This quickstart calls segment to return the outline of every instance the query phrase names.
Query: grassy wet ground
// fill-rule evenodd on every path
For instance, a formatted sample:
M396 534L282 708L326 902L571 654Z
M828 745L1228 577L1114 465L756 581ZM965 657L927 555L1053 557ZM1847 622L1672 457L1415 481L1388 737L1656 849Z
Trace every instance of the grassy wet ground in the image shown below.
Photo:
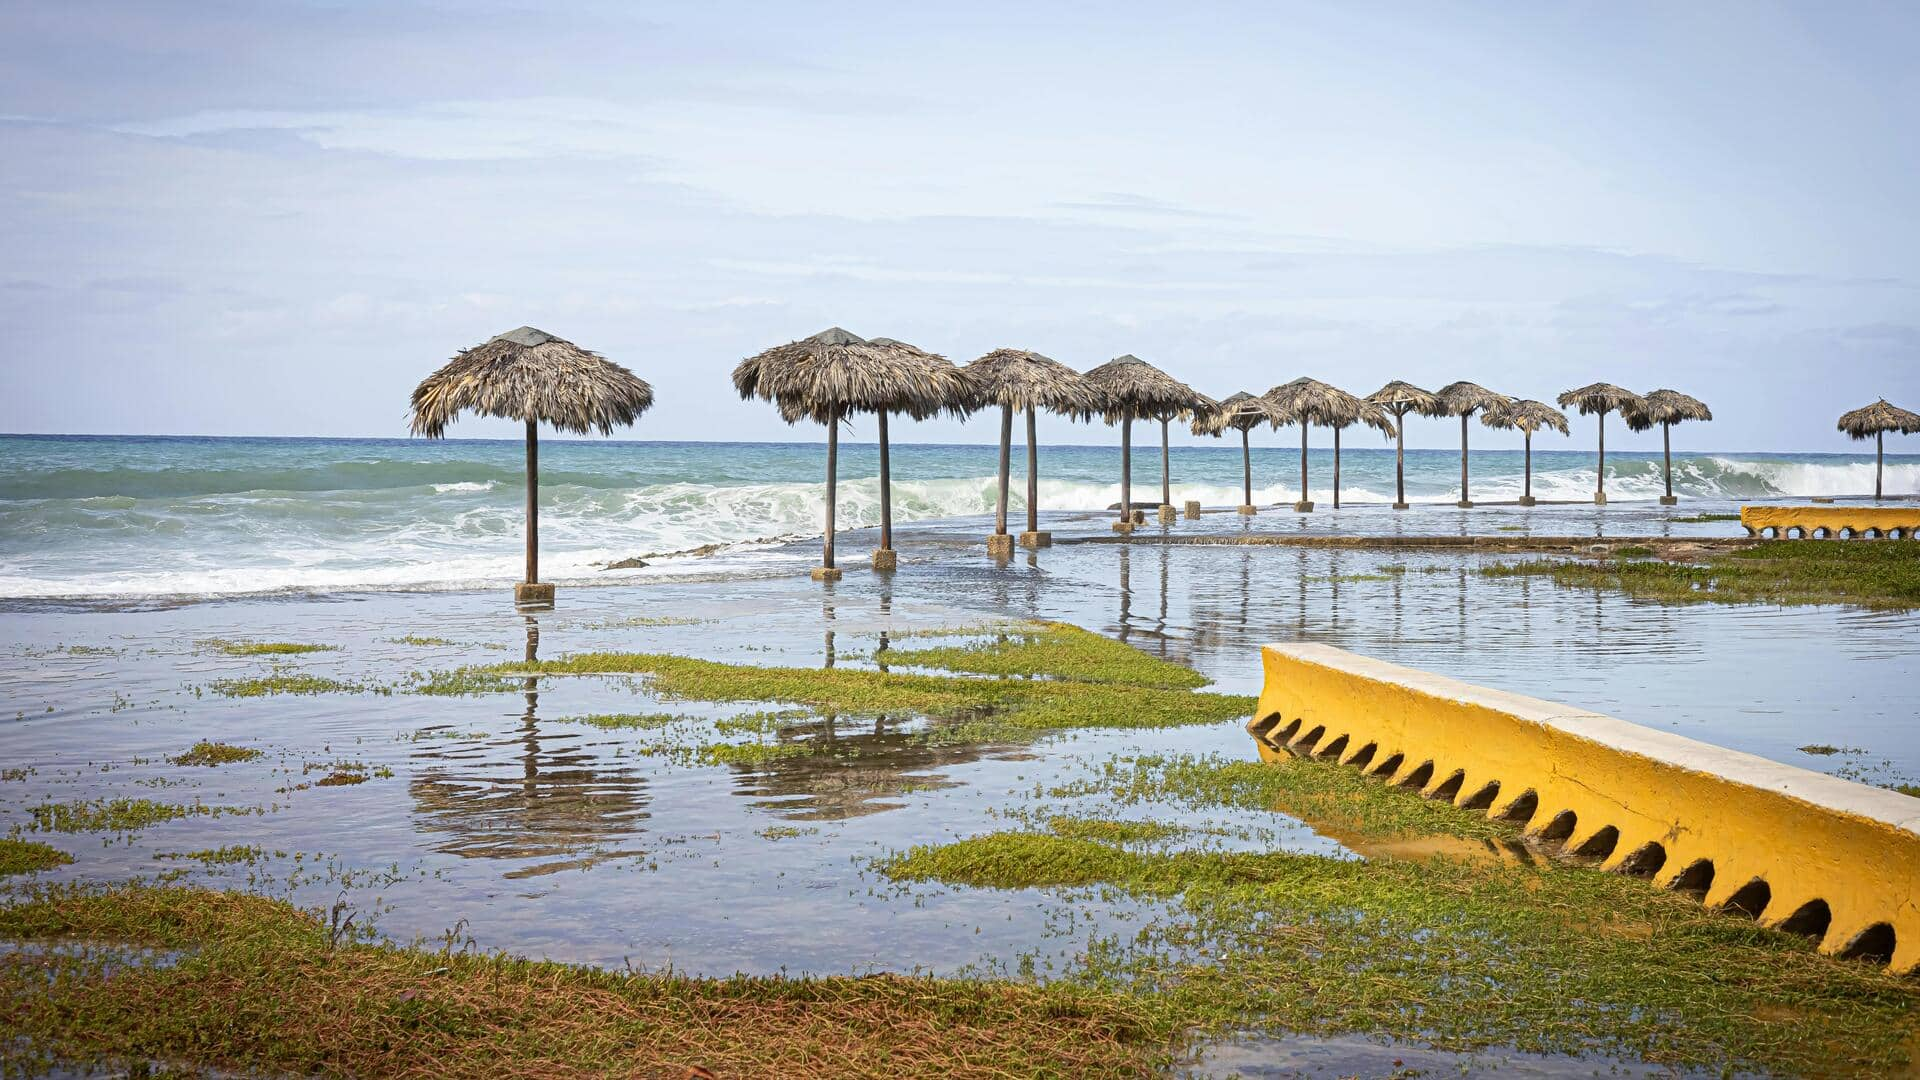
M15 887L0 917L0 938L88 943L67 950L9 951L0 960L5 1021L32 1041L0 1050L18 1062L162 1059L190 1066L273 1072L557 1074L643 1070L677 1077L696 1064L724 1075L845 1072L873 1075L1129 1075L1173 1059L1182 1038L1252 1030L1368 1034L1451 1048L1503 1046L1565 1054L1600 1052L1680 1065L1881 1073L1906 1066L1920 991L1867 965L1819 957L1808 943L1627 879L1517 850L1512 828L1318 761L1266 764L1208 756L1153 755L1105 761L1074 779L1038 787L999 827L878 857L874 872L913 903L945 891L1019 893L1068 917L1102 897L1131 903L1135 922L1100 935L1043 983L1016 974L1030 957L1006 957L992 978L690 978L518 960L472 948L455 927L441 946L402 947L369 939L346 907L310 914L270 900L154 882ZM1196 691L1194 672L1065 624L1014 624L886 650L888 670L751 667L652 653L603 651L435 674L424 680L513 701L534 685L639 681L653 699L684 704L690 712L583 713L580 726L622 732L640 752L757 755L860 753L804 734L822 716L915 715L934 720L907 736L931 744L1042 739L1079 729L1218 723L1245 715L1250 698ZM55 804L33 818L49 830L112 833L227 809L138 799ZM1256 830L1189 828L1163 820L1183 806L1250 818L1282 812L1372 858L1306 854L1273 846ZM256 847L183 852L185 862L247 866L264 857ZM212 741L178 755L219 775L243 762ZM167 964L128 964L125 947L168 950Z
M1781 540L1734 551L1707 555L1703 561L1674 561L1652 558L1652 549L1620 548L1613 558L1597 561L1536 560L1487 566L1482 572L1494 577L1544 576L1566 587L1621 591L1631 596L1671 603L1853 604L1866 607L1895 608L1920 607L1920 544L1908 541Z

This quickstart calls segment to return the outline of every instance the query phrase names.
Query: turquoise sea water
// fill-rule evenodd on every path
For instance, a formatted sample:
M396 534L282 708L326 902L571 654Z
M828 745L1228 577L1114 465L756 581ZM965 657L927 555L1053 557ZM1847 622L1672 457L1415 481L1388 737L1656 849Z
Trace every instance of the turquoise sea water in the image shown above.
M519 441L16 436L0 438L0 598L198 597L296 590L493 587L519 574L524 476ZM819 532L824 500L823 445L549 440L541 446L543 576L562 581L591 574L608 561L720 544L720 560L747 564ZM1711 501L1871 492L1872 455L1711 453L1675 457L1675 486L1680 495ZM895 515L904 524L978 518L993 511L996 448L976 445L896 445L893 450ZM1101 510L1119 499L1117 446L1043 446L1041 503L1052 514ZM1229 507L1242 501L1240 448L1224 444L1172 450L1173 499ZM871 443L842 446L838 513L844 527L872 526L878 519L877 453ZM1591 450L1539 450L1534 453L1533 492L1543 500L1587 500L1595 484ZM1360 507L1392 500L1394 454L1369 440L1342 455L1341 498ZM1255 502L1265 506L1298 498L1298 450L1269 440L1253 449ZM1408 451L1408 498L1445 505L1458 497L1458 454L1451 450ZM1650 500L1661 492L1659 454L1615 452L1607 460L1607 490L1616 503ZM1522 454L1505 449L1473 451L1471 495L1480 502L1511 500L1522 491ZM1135 453L1135 500L1158 501L1161 469L1156 445ZM1888 493L1920 491L1920 455L1888 457ZM1332 500L1332 452L1310 453L1310 494L1324 505ZM1457 515L1434 515L1434 532L1461 529ZM1023 491L1016 452L1015 507ZM1156 432L1140 429L1136 440L1152 444Z

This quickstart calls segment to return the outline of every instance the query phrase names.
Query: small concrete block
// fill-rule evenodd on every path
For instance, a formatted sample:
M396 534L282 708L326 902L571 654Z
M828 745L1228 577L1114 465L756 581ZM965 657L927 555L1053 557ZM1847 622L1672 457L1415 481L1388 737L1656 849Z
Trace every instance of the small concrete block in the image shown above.
M1678 499L1674 496L1663 496L1658 499L1660 505L1665 506L1672 506L1677 505Z
M1047 531L1027 531L1019 534L1018 541L1020 546L1034 549L1052 547L1051 533Z
M1518 505L1525 507L1534 507L1537 503L1537 498L1530 496L1521 496L1518 501Z
M1013 554L1014 538L1011 534L992 534L987 539L987 548L989 555L997 557L1009 557Z
M1200 502L1196 500L1189 500L1185 502L1184 514L1187 519L1199 519L1202 515L1202 510Z
M877 571L892 571L897 569L898 561L897 550L883 548L874 550L872 554L872 568Z
M812 580L824 582L838 581L842 579L843 573L839 568L822 566L811 569L810 576Z
M1832 504L1835 500L1831 497L1817 497L1811 497L1810 501L1817 504Z
M1132 510L1130 520L1136 525L1145 523L1145 511L1141 509Z
M1403 502L1396 502L1390 505L1393 510L1406 510L1410 508L1410 504Z
M1130 534L1136 529L1136 523L1129 521L1116 521L1111 524L1112 531L1124 534Z
M516 605L526 607L553 607L555 599L555 586L550 583L518 583L514 591Z
M1164 504L1158 507L1157 514L1157 519L1159 523L1166 524L1174 522L1177 518L1178 514L1176 510L1173 506Z
M1245 516L1252 516L1258 513L1257 507L1249 504L1238 507L1238 514Z
M1596 492L1594 499L1594 503L1597 505L1607 505L1607 498L1604 492Z
M1312 512L1314 508L1314 502L1310 500L1304 500L1293 503L1293 509L1298 512Z

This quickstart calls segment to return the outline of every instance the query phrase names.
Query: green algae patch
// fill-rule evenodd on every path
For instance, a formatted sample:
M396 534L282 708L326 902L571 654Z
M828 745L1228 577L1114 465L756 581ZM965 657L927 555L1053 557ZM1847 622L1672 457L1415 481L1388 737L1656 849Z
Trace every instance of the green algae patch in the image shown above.
M172 756L166 760L177 766L199 766L212 767L255 760L263 756L262 751L228 744L202 740L181 754Z
M0 956L0 991L14 1038L0 1043L0 1059L11 1071L31 1072L57 1062L114 1067L164 1054L166 1067L270 1075L700 1075L745 1076L805 1075L1137 1077L1171 1061L1173 1018L1131 995L1091 987L894 976L705 979L598 969L496 955L376 944L339 932L337 923L274 901L207 890L132 886L102 891L52 889L0 909L0 938L75 939L182 951L170 964L108 967L85 955Z
M1190 689L1205 685L1208 680L1187 667L1149 656L1126 644L1066 623L1049 622L1024 625L996 633L994 640L956 646L888 650L886 657L888 664L1003 677L1045 678L1168 689Z
M74 861L70 855L51 846L40 842L0 837L0 877L45 871L70 864Z
M1481 862L1448 858L1357 860L1278 852L1147 852L1075 836L1006 832L900 852L874 864L892 880L974 888L1063 890L1062 903L1093 888L1163 905L1171 914L1092 945L1069 980L1088 986L1125 989L1178 1016L1185 1030L1217 1033L1256 1030L1324 1035L1359 1033L1462 1051L1505 1045L1536 1053L1623 1055L1672 1066L1882 1075L1906 1066L1920 987L1869 965L1823 957L1803 938L1768 930L1632 878L1551 863Z
M1705 563L1676 563L1653 559L1622 559L1597 562L1546 559L1488 565L1479 572L1490 577L1545 576L1560 586L1622 592L1630 596L1672 603L1850 604L1880 608L1920 608L1920 544L1888 541L1783 540L1709 556Z
M1048 793L1056 797L1106 796L1123 805L1161 802L1189 806L1281 812L1308 822L1339 839L1358 838L1382 840L1441 835L1476 841L1515 840L1521 835L1517 827L1391 786L1356 769L1303 758L1271 762L1233 760L1217 756L1147 756L1105 761L1098 776L1058 787Z
M660 713L640 714L596 714L563 718L562 722L583 724L605 730L657 730L679 723L698 719L684 714Z
M1105 682L1082 682L1067 678L982 678L837 669L763 667L657 654L601 652L527 664L505 664L453 673L462 680L493 678L510 681L517 676L627 675L647 677L649 691L662 698L715 702L752 702L806 707L841 716L922 715L942 721L922 736L930 742L967 743L1030 740L1041 733L1076 728L1150 728L1214 722L1245 716L1252 709L1253 697ZM1188 671L1186 682L1201 679Z
M339 646L292 642L258 642L223 639L206 639L196 643L200 647L232 656L283 656L308 654L318 652L337 651Z
M387 640L397 644L403 644L418 647L444 647L456 645L454 641L445 638L412 634L409 634Z
M213 681L207 688L221 696L235 698L252 698L283 694L308 695L336 692L348 692L361 689L356 685L325 677L281 671L267 676L241 679L222 679Z
M209 814L213 809L200 804L173 804L144 799L118 798L58 803L46 802L30 809L32 831L72 833L97 832L131 833L149 826L191 816Z
M215 849L205 849L189 852L166 852L156 854L156 858L171 860L191 860L210 867L215 866L250 864L261 859L264 853L261 847L250 845L230 845Z

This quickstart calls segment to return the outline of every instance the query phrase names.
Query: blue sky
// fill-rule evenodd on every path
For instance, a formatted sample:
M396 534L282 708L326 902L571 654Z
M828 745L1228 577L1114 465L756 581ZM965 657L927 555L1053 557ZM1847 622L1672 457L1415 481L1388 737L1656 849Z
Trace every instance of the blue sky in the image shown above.
M145 3L0 6L0 317L7 329L0 431L401 435L410 387L457 349L527 322L594 348L654 382L660 403L630 437L813 439L731 393L727 372L743 356L830 325L908 340L963 361L1002 344L1035 349L1082 368L1131 351L1218 397L1311 374L1363 394L1396 377L1435 387L1459 377L1536 399L1594 380L1689 390L1712 404L1718 420L1675 430L1676 447L1857 450L1832 429L1836 414L1882 395L1920 408L1920 8L1899 3L871 4ZM983 419L896 427L901 439L991 442L997 427ZM1450 446L1454 424L1411 424L1409 445ZM469 419L454 435L513 434L509 425ZM1051 437L1103 442L1112 435L1054 423Z

